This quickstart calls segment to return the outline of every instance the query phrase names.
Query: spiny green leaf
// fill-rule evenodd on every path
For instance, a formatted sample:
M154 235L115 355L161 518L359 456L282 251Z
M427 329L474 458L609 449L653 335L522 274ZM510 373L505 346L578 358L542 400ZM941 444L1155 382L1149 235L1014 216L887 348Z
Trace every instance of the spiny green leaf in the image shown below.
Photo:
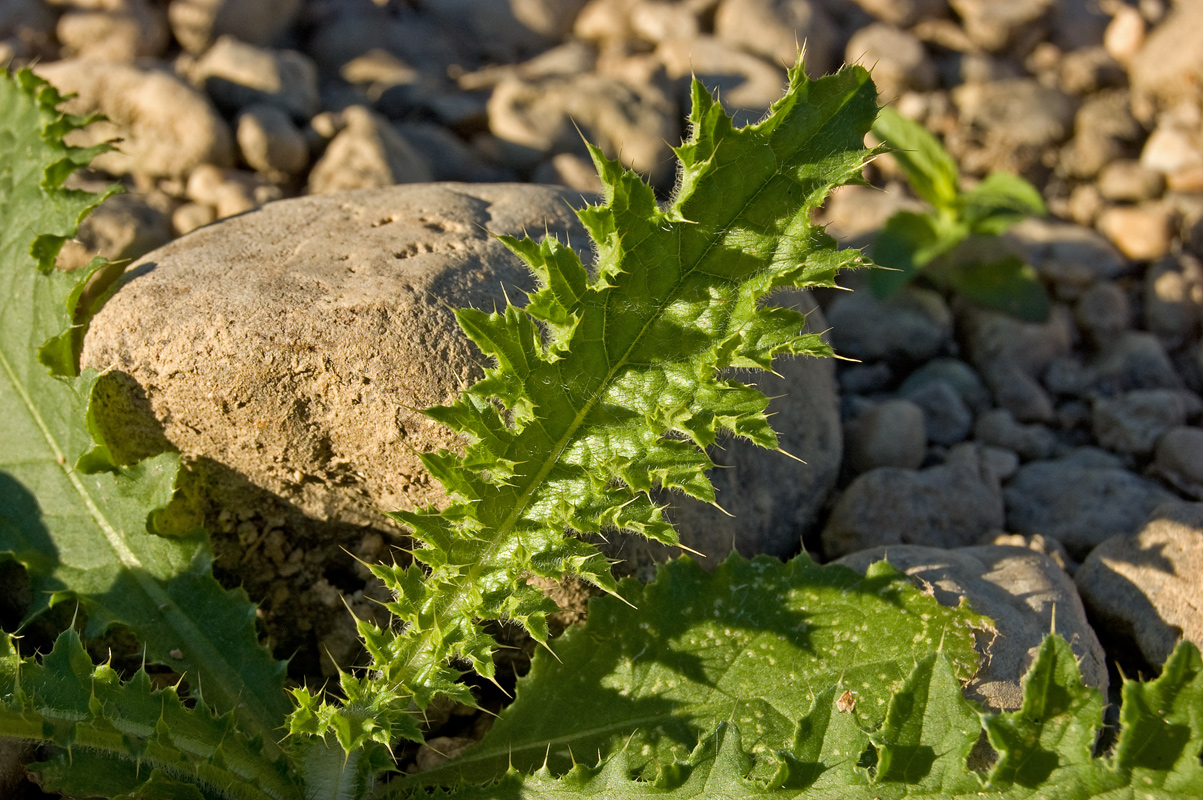
M851 67L818 81L807 80L800 65L791 70L789 89L762 122L739 129L701 84L694 84L689 138L675 151L681 164L677 189L663 208L643 180L592 150L605 190L605 203L578 212L599 254L591 270L570 249L554 241L503 240L531 268L539 285L524 305L492 314L467 308L456 313L460 326L492 362L484 377L448 408L433 410L430 415L466 436L465 454L437 453L424 458L427 468L444 483L452 502L446 509L393 514L412 530L424 576L409 568L372 568L397 596L388 607L403 624L399 630L364 629L378 676L355 686L365 703L372 686L380 693L380 727L335 731L346 748L404 729L409 700L423 709L435 694L453 691L458 674L446 666L449 659L463 659L486 678L492 676L491 640L476 628L475 617L516 620L541 640L550 603L526 582L530 575L553 578L575 574L611 593L618 591L605 559L592 547L566 534L621 528L673 544L676 534L653 499L655 487L668 487L711 503L716 499L704 472L714 466L704 450L721 435L743 436L763 446L776 447L761 393L720 376L725 367L768 369L775 357L831 353L818 336L803 334L803 315L764 304L766 296L783 287L831 286L839 270L862 264L859 251L842 251L809 217L835 186L859 179L865 156L863 138L876 112L876 92L864 69ZM315 733L336 713L309 707L295 725Z
M0 649L0 734L56 745L67 752L40 768L46 785L84 794L102 792L107 796L155 797L163 778L154 779L155 770L180 778L207 796L242 800L298 800L305 796L281 759L265 753L262 739L240 732L234 712L217 717L202 703L187 708L172 688L155 690L147 673L140 671L126 683L108 665L94 666L74 630L66 630L41 662L20 659L7 634ZM70 764L77 755L82 759L78 768Z
M218 709L237 709L248 729L272 736L290 709L283 688L283 668L257 642L252 608L243 592L227 592L210 576L208 539L202 530L164 531L160 515L178 490L179 458L169 452L130 466L113 463L103 439L96 439L97 373L76 377L79 343L100 300L91 300L97 280L117 274L101 259L79 274L54 270L54 259L63 241L75 234L79 220L105 197L62 188L62 183L74 168L87 163L98 150L67 147L61 137L92 119L65 116L56 109L63 99L52 87L24 70L14 75L0 73L0 414L4 444L0 451L0 557L12 557L26 567L34 593L32 617L63 597L75 597L89 612L91 635L116 622L132 627L143 640L148 658L187 674L188 683Z
M490 783L461 786L442 792L407 795L399 786L389 796L430 796L471 800L478 798L541 800L545 798L598 797L617 800L651 797L679 800L699 798L773 798L777 800L971 800L1194 800L1203 795L1203 768L1199 762L1203 731L1203 707L1198 702L1203 686L1199 651L1187 642L1180 645L1157 682L1125 685L1125 696L1139 696L1155 705L1127 707L1121 712L1120 748L1115 757L1090 757L1101 700L1096 691L1082 686L1070 646L1056 634L1047 638L1026 680L1024 708L1003 715L980 715L988 729L1013 731L1017 736L991 734L999 761L988 775L970 770L967 754L978 744L978 728L945 654L932 653L915 663L881 726L866 725L835 685L821 692L799 724L794 743L779 752L757 755L747 752L737 726L724 721L711 728L687 757L642 769L630 746L602 759L596 768L578 764L560 778L545 767L531 774L512 768ZM767 780L755 778L764 759L777 764L777 771ZM1149 744L1124 753L1141 735L1153 737ZM1153 748L1169 744L1169 753L1161 757Z
M530 674L519 682L515 703L506 708L483 741L444 767L412 778L427 785L499 777L510 766L529 772L544 763L554 772L566 772L577 758L627 749L630 765L661 764L685 757L700 735L724 719L738 725L751 752L758 757L786 747L814 698L831 687L850 692L854 708L850 715L868 730L882 724L890 708L890 725L903 726L890 698L897 691L919 709L926 703L926 685L903 685L915 662L938 650L954 663L958 678L968 680L978 669L973 630L989 623L966 608L948 609L923 594L887 564L875 565L865 578L840 566L821 567L802 555L785 564L763 557L750 561L732 555L711 575L686 558L665 565L650 586L624 580L620 590L627 603L603 597L591 602L587 625L554 641L550 653L536 652ZM941 709L940 725L968 726ZM924 679L933 680L929 663ZM928 721L923 736L936 724Z

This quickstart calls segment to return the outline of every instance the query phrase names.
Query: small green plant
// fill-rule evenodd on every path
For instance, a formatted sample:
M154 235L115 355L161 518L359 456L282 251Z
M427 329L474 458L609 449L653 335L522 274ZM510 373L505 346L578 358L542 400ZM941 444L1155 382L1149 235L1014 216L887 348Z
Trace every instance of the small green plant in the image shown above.
M1045 215L1046 209L1039 191L1020 176L995 171L967 192L960 189L960 174L954 159L935 137L919 125L888 107L882 109L871 129L877 138L886 144L901 167L916 195L932 207L924 212L898 211L889 219L872 246L872 257L879 266L890 268L870 274L869 283L876 296L886 297L921 276L942 289L950 289L983 305L1035 323L1047 319L1051 300L1032 268L1016 256L1000 254L999 235L1026 217Z
M458 401L428 413L465 435L464 454L431 453L423 460L451 497L448 507L394 515L414 532L413 564L371 568L393 592L391 626L357 625L372 663L339 678L337 691L285 690L282 667L255 640L252 605L211 578L208 536L174 511L180 458L170 452L133 464L117 463L106 445L96 374L77 369L79 345L114 270L99 261L81 276L55 272L54 254L100 197L63 189L63 179L97 152L64 146L62 136L90 121L59 114L60 95L26 71L0 79L0 454L0 553L23 564L36 591L32 617L58 601L73 600L87 616L84 638L122 624L144 643L147 662L169 665L184 676L175 687L155 688L144 670L128 678L89 657L75 628L64 630L48 654L21 652L16 636L0 635L0 735L45 745L32 770L48 791L121 800L356 800L372 796L543 797L1039 797L1198 797L1203 790L1203 662L1190 644L1177 649L1157 682L1126 684L1119 747L1104 759L1092 755L1103 700L1082 686L1068 645L1050 636L1028 677L1023 710L983 715L961 699L960 684L978 668L973 636L991 624L968 608L944 609L883 562L861 577L844 568L733 557L709 576L686 558L665 567L651 586L614 581L601 554L573 534L620 528L675 543L652 492L664 487L714 502L706 448L726 434L776 448L762 393L723 375L729 367L768 369L776 355L827 355L821 339L803 333L803 315L763 302L778 287L832 286L839 270L861 264L859 252L841 250L809 217L835 185L857 179L867 154L860 143L876 112L875 89L859 67L811 82L799 66L766 120L740 129L698 84L676 194L662 207L642 180L593 151L606 191L605 202L579 212L599 251L592 270L559 241L505 240L540 281L525 303L494 314L461 309L459 324L494 364ZM420 714L438 695L473 704L459 667L492 677L494 643L479 626L486 618L516 623L559 655L537 659L495 732L458 762L426 775L385 781L398 740L421 741ZM587 627L550 643L545 616L554 606L527 583L530 577L582 576L611 595L594 602ZM997 760L983 773L966 764L983 728Z

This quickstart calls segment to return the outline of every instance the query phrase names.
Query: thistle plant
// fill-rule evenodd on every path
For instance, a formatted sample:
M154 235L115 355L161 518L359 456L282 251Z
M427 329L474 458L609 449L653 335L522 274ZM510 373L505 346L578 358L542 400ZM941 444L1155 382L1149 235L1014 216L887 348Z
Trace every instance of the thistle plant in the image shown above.
M841 567L734 557L709 576L686 558L667 566L649 587L611 577L608 562L581 535L621 529L674 545L678 536L653 498L664 488L715 503L707 450L726 435L777 448L761 392L727 376L733 370L769 370L775 358L830 355L799 313L767 302L776 289L833 286L839 271L864 264L859 251L843 250L809 217L835 186L858 180L868 153L861 144L877 111L873 83L860 67L810 82L798 64L783 97L758 124L737 129L714 98L696 83L676 189L663 206L640 178L591 150L605 187L604 202L578 212L597 249L591 266L557 240L504 239L538 280L525 302L494 313L460 309L457 321L491 364L458 401L427 413L464 437L463 453L429 452L423 464L447 491L447 506L391 515L412 532L412 563L370 567L392 594L390 625L356 622L371 663L340 675L337 688L285 687L283 667L256 642L251 603L211 578L208 536L173 513L181 464L171 452L132 464L117 463L99 424L98 374L77 369L79 344L117 269L100 261L75 276L53 270L56 250L102 197L66 190L62 181L99 151L69 148L62 137L91 121L58 113L61 96L27 71L0 79L0 420L0 554L21 563L35 590L29 618L71 600L86 614L85 639L122 624L143 642L147 662L167 665L184 676L177 686L156 689L143 669L128 677L90 659L73 627L40 657L10 633L0 637L0 735L43 745L32 771L46 789L80 797L293 800L448 793L462 797L628 796L939 797L1197 797L1203 790L1203 669L1197 649L1182 645L1153 684L1126 684L1119 747L1102 759L1092 753L1103 701L1081 683L1069 647L1055 635L1046 641L1027 679L1024 708L1010 714L984 714L961 698L960 685L977 670L974 634L991 624L968 608L944 609L884 563L862 578ZM485 619L517 624L559 657L538 659L494 733L443 771L385 782L398 741L421 741L420 715L438 696L474 704L461 668L492 679L494 642L480 626ZM584 579L610 595L594 602L586 628L551 642L546 617L555 606L528 583L531 577ZM967 766L982 729L996 759L985 772Z

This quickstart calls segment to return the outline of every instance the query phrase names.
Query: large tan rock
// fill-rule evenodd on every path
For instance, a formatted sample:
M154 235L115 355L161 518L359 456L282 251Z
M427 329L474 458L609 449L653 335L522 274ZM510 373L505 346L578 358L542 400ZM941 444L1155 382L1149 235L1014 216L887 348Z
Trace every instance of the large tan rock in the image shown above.
M589 241L569 205L583 202L579 193L525 184L423 184L285 200L193 232L135 262L119 289L95 320L85 343L83 365L112 371L113 402L135 407L140 423L120 439L130 458L173 445L190 458L223 507L264 513L297 512L317 521L384 526L381 510L410 509L443 499L419 462L419 451L455 445L448 431L420 414L421 409L451 400L479 371L479 353L457 329L452 307L495 308L534 286L527 269L491 234L550 233L586 249ZM802 527L812 521L836 478L841 439L831 360L801 359L778 363L780 377L762 376L762 389L771 396L783 448L807 463L731 441L713 456L730 469L715 470L721 504L737 518L729 519L711 507L670 497L687 543L707 533L725 549L783 554L797 548ZM816 312L811 325L826 327Z

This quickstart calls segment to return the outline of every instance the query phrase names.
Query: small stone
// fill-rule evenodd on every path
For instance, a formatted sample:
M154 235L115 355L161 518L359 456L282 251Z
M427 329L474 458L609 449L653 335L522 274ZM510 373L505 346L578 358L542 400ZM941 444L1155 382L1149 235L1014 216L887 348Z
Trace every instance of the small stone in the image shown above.
M219 107L231 114L253 104L277 105L295 120L307 120L319 111L320 105L316 67L309 57L297 51L285 50L270 50L253 46L228 35L220 37L189 70L193 83L204 89Z
M170 0L168 7L168 20L176 39L185 50L191 53L201 53L222 34L231 34L250 44L262 46L270 44L277 35L289 27L301 5L301 0Z
M1101 197L1114 202L1130 202L1137 203L1159 197L1165 188L1165 177L1161 172L1149 168L1134 160L1117 160L1105 166L1096 180Z
M878 20L900 28L908 28L921 21L940 19L948 15L949 9L948 0L853 0L857 6Z
M1043 86L1033 79L1013 79L981 84L968 84L957 87L953 92L954 100L962 115L962 124L977 125L986 131L986 136L1000 145L1041 149L1060 143L1068 137L1072 129L1076 107L1075 101L1059 90Z
M321 159L313 166L308 179L309 194L319 194L356 189L376 188L403 183L423 183L432 180L431 168L416 150L382 117L361 106L352 106L343 112L344 127L330 143Z
M1187 420L1203 411L1203 402L1194 394L1184 390L1147 389L1128 392L1113 398L1101 398L1095 401L1093 409L1093 428L1095 437L1100 445L1115 452L1145 455L1151 453L1159 438L1172 428L1183 425Z
M1010 0L1006 2L996 2L992 0L950 0L950 4L962 21L965 31L973 42L988 52L999 52L1041 23L1051 4L1050 0Z
M393 128L430 164L434 181L452 181L478 183L516 181L516 176L513 172L487 162L468 144L442 125L423 121L394 122ZM545 182L532 176L532 182ZM589 166L597 174L590 161Z
M576 154L560 152L538 166L532 174L532 182L544 184L561 185L586 193L599 194L605 189L595 167L591 162Z
M689 41L674 39L663 42L654 52L670 78L677 83L679 101L683 107L689 107L689 87L694 77L710 90L719 92L723 98L723 105L738 126L759 121L779 97L785 76L784 67L757 54L749 52L737 43L714 36L702 36Z
M1096 231L1082 226L1031 218L1016 224L1004 237L1019 241L1027 250L1027 261L1033 265L1042 279L1053 284L1057 296L1069 300L1074 299L1096 282L1115 278L1125 270L1127 265L1125 259L1107 239Z
M920 471L891 468L876 469L858 476L841 495L821 536L824 552L830 557L837 557L873 546L904 544L949 547L965 546L977 542L987 531L1002 528L1004 523L1003 506L996 477L980 454L971 448L956 451L945 464Z
M893 383L894 375L893 371L888 364L882 362L864 363L857 362L853 363L840 363L838 369L838 378L841 390L846 395L868 395L884 391Z
M689 40L699 35L698 17L693 10L683 5L659 0L636 3L630 14L630 24L633 32L641 38L654 44L675 38Z
M1169 429L1157 442L1151 472L1184 494L1196 500L1203 500L1203 428L1181 426Z
M139 58L156 58L162 55L168 44L167 21L160 8L150 6L145 0L121 0L106 8L70 8L59 18L56 33L66 55L121 62L131 62Z
M988 409L991 403L991 394L980 376L970 365L958 359L949 357L940 357L927 362L914 371L903 381L898 390L902 396L933 381L940 381L952 387L966 406L975 413Z
M840 355L865 360L907 361L916 362L927 361L938 354L951 342L953 321L951 312L940 294L931 290L909 285L887 299L879 300L868 290L839 295L826 311L832 326L832 344Z
M1178 173L1188 169L1203 166L1203 152L1196 143L1195 132L1178 125L1162 123L1156 128L1146 141L1140 155L1140 164L1146 168L1169 175Z
M1066 53L1059 64L1058 86L1064 92L1075 95L1087 95L1096 93L1105 89L1118 88L1126 85L1126 74L1122 66L1101 47L1088 47Z
M1195 2L1178 2L1151 32L1130 64L1129 72L1132 85L1135 90L1151 97L1165 108L1185 99L1197 102L1201 99L1199 86L1203 86L1203 51L1197 46L1203 35L1203 4Z
M1156 508L1138 533L1111 538L1092 551L1074 577L1087 608L1111 630L1135 644L1148 662L1155 667L1162 665L1179 642L1185 640L1203 648L1203 504L1177 501Z
M1173 207L1164 203L1145 203L1133 207L1121 206L1108 208L1100 213L1095 226L1129 259L1150 261L1163 257L1169 252L1173 229Z
M1004 360L986 365L983 371L983 378L989 387L998 406L1007 410L1018 420L1025 423L1042 423L1051 422L1055 417L1055 410L1052 398L1040 383L1021 367L1012 361Z
M1096 185L1091 183L1077 185L1071 192L1068 201L1069 214L1073 221L1081 225L1092 227L1098 215L1105 206L1103 199Z
M964 688L967 694L991 710L1014 710L1023 706L1022 682L1045 636L1053 629L1065 638L1077 656L1084 683L1106 693L1108 678L1105 654L1089 622L1072 580L1052 558L1023 546L984 545L952 550L902 544L875 548L846 556L836 562L862 573L874 562L885 559L921 586L930 587L939 603L953 608L967 600L974 610L991 618L996 626L993 637L983 637L979 646L983 667Z
M65 60L37 65L35 72L63 92L77 95L60 108L68 113L85 114L99 112L108 119L91 124L75 144L83 146L121 138L121 147L95 156L91 166L115 175L135 173L156 177L183 177L202 162L226 167L233 162L232 136L228 126L203 95L166 72L122 64L91 60Z
M925 455L926 438L923 410L906 399L890 399L877 404L858 416L845 427L846 448L844 465L853 474L858 475L880 467L891 467L909 470L918 469Z
M1130 65L1143 46L1146 33L1146 23L1138 9L1126 5L1119 5L1116 9L1112 20L1106 29L1103 42L1107 52L1121 64Z
M1025 461L1046 459L1052 455L1057 445L1056 435L1043 424L1020 424L1011 413L1005 409L995 409L979 415L974 428L974 437L981 444L1007 449L1012 451Z
M207 204L189 202L181 205L172 214L172 227L178 236L182 236L215 221L217 217L214 207Z
M1001 362L1011 362L1033 377L1038 376L1057 357L1068 354L1072 350L1073 328L1068 309L1061 305L1055 305L1047 321L1039 323L1023 321L1005 313L966 303L961 308L959 327L963 335L970 362L983 372Z
M948 447L964 440L968 436L974 421L973 414L955 388L946 381L939 379L933 379L916 385L901 393L903 397L918 406L922 410L928 442L942 446Z
M268 183L259 175L239 170L225 170L204 164L190 174L185 193L192 200L212 207L219 219L240 214L282 197L279 188Z
M1138 151L1138 140L1144 139L1144 130L1132 115L1130 95L1127 91L1114 90L1100 92L1084 99L1074 118L1074 137L1062 152L1061 165L1070 177L1082 179L1092 178L1111 161L1128 156Z
M1119 286L1112 281L1098 283L1086 290L1077 301L1074 310L1074 318L1079 328L1090 341L1097 345L1101 345L1113 338L1123 331L1130 329L1132 315L1130 302L1127 293Z
M874 81L878 88L879 96L884 103L910 91L926 92L936 88L938 80L935 64L927 53L922 44L913 34L882 23L874 23L859 30L851 37L845 50L845 62L851 64L861 64L872 68Z
M236 122L236 138L244 160L253 169L274 180L300 173L309 165L309 148L304 136L295 126L285 111L276 106L264 104L256 104L246 107L239 115Z
M165 213L152 205L144 195L130 193L111 196L83 220L74 239L66 241L55 265L62 269L70 270L86 266L98 254L112 261L135 260L148 252L168 243L173 236Z
M1188 256L1176 258L1163 259L1150 267L1145 276L1144 287L1144 318L1146 328L1171 347L1180 344L1192 336L1198 328L1203 311L1203 267L1198 260Z
M805 0L722 0L716 11L714 25L715 34L720 40L763 57L779 68L793 66L800 46L805 50L807 73L816 77L827 73L838 67L839 49L837 41L838 29L825 12L822 3Z
M585 4L585 0L499 0L482 4L476 0L440 0L423 7L424 11L440 23L454 29L467 29L484 52L503 62L511 62L547 49L550 44L563 40L572 28L577 15Z
M1103 466L1076 458L1067 457L1051 461L1033 461L1023 466L1003 490L1006 507L1006 530L1022 534L1041 534L1055 538L1063 544L1071 555L1079 559L1111 536L1132 534L1137 531L1150 512L1160 504L1175 499L1172 494L1155 482L1114 466Z
M1096 355L1087 363L1086 387L1100 393L1109 395L1136 389L1184 389L1183 383L1163 345L1154 334L1142 331L1126 331L1104 345Z

